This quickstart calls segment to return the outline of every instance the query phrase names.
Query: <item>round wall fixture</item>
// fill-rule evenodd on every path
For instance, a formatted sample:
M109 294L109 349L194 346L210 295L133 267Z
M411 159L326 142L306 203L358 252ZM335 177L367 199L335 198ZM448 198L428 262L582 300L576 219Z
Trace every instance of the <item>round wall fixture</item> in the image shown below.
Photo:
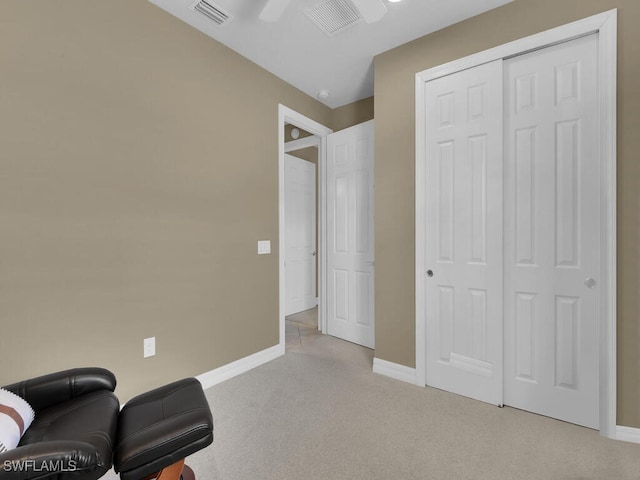
M293 128L290 133L291 136L294 140L299 138L300 132L298 128Z
M322 100L326 99L329 95L329 91L323 89L318 92L318 98Z

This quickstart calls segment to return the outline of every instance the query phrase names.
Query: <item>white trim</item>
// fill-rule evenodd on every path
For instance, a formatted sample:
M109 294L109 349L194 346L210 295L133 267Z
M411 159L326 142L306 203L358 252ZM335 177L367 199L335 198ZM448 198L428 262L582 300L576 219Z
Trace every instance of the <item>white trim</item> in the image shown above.
M426 241L425 198L425 108L425 82L459 71L492 61L510 57L593 33L598 33L600 126L601 145L602 239L600 318L600 434L610 438L617 438L616 417L616 371L616 336L617 328L616 297L616 240L617 236L616 223L616 106L617 50L617 8L524 38L417 73L415 85L416 110L415 213L416 217L415 244L416 269L415 273L416 341L416 384L423 386L426 381L426 365L425 278L426 264L424 248Z
M425 82L469 68L494 61L511 57L566 41L592 33L599 32L608 26L609 22L614 21L617 15L617 8L608 11L526 37L444 64L423 71L416 74Z
M320 139L316 135L310 136L291 141L285 142L285 153L305 148L314 147L319 147L320 143Z
M424 294L426 287L426 251L424 247L426 243L426 161L422 160L426 158L426 136L417 132L425 132L426 126L426 103L425 80L417 73L415 80L415 96L416 106L415 110L416 142L415 177L415 258L416 265L415 272L415 299L416 317L415 322L416 384L420 386L426 386L426 299Z
M615 436L614 438L620 441L624 441L634 443L640 443L640 429L631 427L620 426L616 426L615 432Z
M318 159L319 159L318 170L319 180L318 203L318 240L319 244L317 247L319 271L318 284L318 294L319 298L318 309L318 328L323 334L327 334L327 310L326 306L327 300L327 246L327 176L326 172L327 140L328 134L321 137L321 143L319 148Z
M279 345L274 346L258 352L202 374L196 377L205 389L212 387L220 383L246 372L275 359L283 355Z
M373 358L373 373L379 374L412 384L416 384L416 369L377 358Z
M285 244L285 219L284 188L285 123L290 123L318 137L319 141L318 152L318 180L319 184L318 195L318 258L318 292L320 300L318 307L318 327L326 334L325 308L326 298L324 294L326 286L326 227L326 136L334 131L317 122L279 103L278 108L278 196L279 202L278 225L278 232L279 298L279 347L283 355L285 351L285 308L286 302L285 287L286 289L284 260Z
M617 10L611 10L599 30L599 83L601 156L602 160L601 181L602 188L601 207L603 228L601 232L601 247L603 254L601 261L602 292L600 299L600 434L613 439L616 435L617 405L617 184L617 60Z

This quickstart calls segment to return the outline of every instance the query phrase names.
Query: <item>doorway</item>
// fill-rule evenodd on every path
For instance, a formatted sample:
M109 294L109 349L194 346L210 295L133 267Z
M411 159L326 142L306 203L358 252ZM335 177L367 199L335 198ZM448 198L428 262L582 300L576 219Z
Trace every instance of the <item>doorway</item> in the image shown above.
M317 249L308 249L307 256L311 255L317 260L317 329L327 334L371 348L374 344L373 273L374 266L373 249L373 120L335 132L280 104L279 114L279 253L279 282L280 352L285 352L287 327L286 318L289 297L286 264L287 240L286 166L288 153L302 148L317 147L317 206ZM287 142L287 133L295 128L309 134Z
M285 324L285 341L287 350L298 348L318 334L317 249L317 169L319 149L319 138L291 124L285 124L285 264L286 285Z
M285 154L285 255L286 294L285 315L288 316L312 309L317 305L317 270L316 233L317 229L316 214L317 210L316 179L317 148L312 147L299 151L295 150ZM307 159L302 157L306 154Z
M278 114L279 176L279 318L279 344L281 353L284 354L287 343L287 326L286 317L292 310L287 311L288 300L286 253L287 249L286 198L286 158L289 153L305 151L302 155L308 162L310 152L315 156L314 174L317 179L316 184L317 214L314 222L315 230L315 247L303 254L313 258L314 278L316 285L313 295L317 300L317 306L313 307L317 324L316 329L326 333L325 308L324 292L326 288L326 228L326 183L325 179L326 137L332 130L280 104ZM304 308L309 305L310 297L307 291L306 299L302 304L302 313L299 318L304 318L303 326L308 326L311 316L304 313ZM293 322L297 325L290 325L288 332L292 332L293 326L299 332L298 322ZM294 133L295 138L290 134L294 128L303 134Z

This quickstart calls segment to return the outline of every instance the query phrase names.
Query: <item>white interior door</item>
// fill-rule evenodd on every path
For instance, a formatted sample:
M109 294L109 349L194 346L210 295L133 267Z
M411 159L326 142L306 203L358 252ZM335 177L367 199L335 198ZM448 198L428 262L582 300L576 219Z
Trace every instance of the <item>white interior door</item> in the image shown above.
M285 316L313 308L316 304L316 166L312 163L285 153L285 261L286 293Z
M428 269L426 283L426 384L431 386L495 404L502 404L503 262L502 225L503 182L502 99L502 61L496 61L428 82L426 86L426 229L426 264Z
M597 35L592 35L520 56L505 61L505 300L505 404L594 428L599 428L598 294L600 247L600 210L597 81Z
M327 137L327 334L374 349L374 301L373 297L374 265L373 234L374 143L374 125L373 120L332 134Z

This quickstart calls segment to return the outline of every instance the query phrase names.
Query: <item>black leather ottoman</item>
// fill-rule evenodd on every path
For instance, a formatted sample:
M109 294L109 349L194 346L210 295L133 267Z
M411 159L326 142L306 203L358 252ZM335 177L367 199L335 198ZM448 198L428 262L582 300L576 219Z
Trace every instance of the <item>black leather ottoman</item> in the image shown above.
M185 457L211 444L213 440L213 421L211 411L200 383L194 378L187 378L158 388L138 396L126 403L119 416L116 450L114 456L115 471L120 473L121 480L140 480L157 473L160 478L172 478L179 479ZM167 474L160 477L160 471L166 467ZM176 476L167 476L169 470L177 472ZM185 466L185 478L190 470Z

